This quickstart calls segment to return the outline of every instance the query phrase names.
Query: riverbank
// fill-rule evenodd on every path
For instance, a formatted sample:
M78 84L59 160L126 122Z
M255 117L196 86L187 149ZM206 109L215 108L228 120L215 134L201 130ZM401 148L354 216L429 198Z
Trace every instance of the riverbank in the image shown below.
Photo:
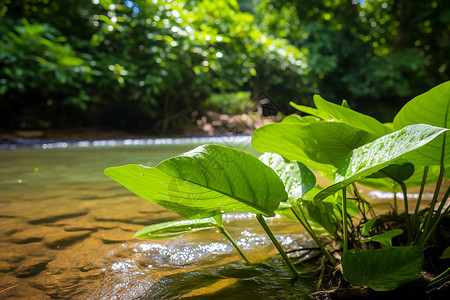
M171 138L194 137L219 136L229 136L250 135L258 128L266 124L280 121L282 117L271 116L269 117L263 117L257 114L248 114L234 115L220 114L211 110L201 115L194 113L192 118L191 123L177 130L172 130L163 135L154 133L158 130L150 130L147 132L132 132L102 127L82 127L62 129L32 130L0 130L0 144L18 144L47 141L70 141L93 140L141 139L148 138L159 138L164 137Z

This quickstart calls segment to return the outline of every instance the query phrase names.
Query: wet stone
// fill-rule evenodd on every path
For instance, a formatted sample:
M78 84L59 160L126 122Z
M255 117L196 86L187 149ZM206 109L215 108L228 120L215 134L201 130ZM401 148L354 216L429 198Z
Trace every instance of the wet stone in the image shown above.
M80 281L79 274L79 270L67 270L66 272L58 273L59 274L50 273L46 270L37 276L29 279L30 285L40 290L44 291L54 299L87 299L85 298L75 297L77 290L73 287L78 285Z
M29 225L26 223L16 218L4 218L0 217L0 228L4 229L4 234L7 235L11 235L19 231L26 229ZM1 211L1 206L0 209Z
M139 215L133 215L125 214L121 216L119 215L110 216L112 215L104 216L98 216L94 218L98 221L115 222L120 222L133 224L146 225L151 221L148 217Z
M38 202L33 198L28 201L21 196L20 195L21 201L12 202L7 205L2 205L0 202L0 211L1 216L11 218L22 219L26 220L29 224L40 224L51 223L56 221L75 217L85 215L89 212L87 209L78 205L75 203L66 203L64 200L64 195L57 194L53 199L49 194L46 199Z
M62 231L55 233L45 236L44 241L47 246L48 247L52 249L61 249L66 247L75 243L83 240L91 235L91 231L77 231L73 232Z
M10 272L11 271L15 269L16 267L15 265L6 261L1 260L0 263L0 273Z
M91 264L88 264L84 265L78 269L82 272L88 272L93 270L97 267L95 265Z
M11 247L10 245L4 244L0 244L1 254L1 261L12 263L17 263L23 260L24 260L24 255L26 254L21 253L21 251L15 247Z
M71 232L78 231L87 231L96 232L98 229L97 225L93 223L89 223L87 224L71 224L64 226L65 231Z
M69 227L71 226L65 227L65 230L69 232L80 231L89 231L94 232L98 230L99 229L95 226L91 226L87 225L88 226L77 226Z
M127 204L121 204L122 209L120 211L116 210L114 214L111 214L110 207L106 207L102 209L97 209L94 211L92 211L92 215L96 221L105 222L118 222L132 224L143 225L145 226L156 223L160 223L170 221L176 218L178 216L172 212L168 211L159 211L155 213L141 213L138 211L142 211L141 205Z
M58 220L77 217L82 216L87 214L87 210L74 211L70 210L70 212L65 211L59 212L54 212L47 215L43 215L32 218L29 219L28 223L33 224L41 224L50 223L54 222Z
M80 273L80 277L83 279L94 279L98 278L103 275L104 271L100 269L94 269L92 270L87 271L83 271Z
M119 243L123 243L129 241L133 238L133 234L128 231L124 231L120 229L113 229L111 230L105 230L101 233L100 237L105 244Z
M50 258L44 257L31 257L22 262L16 270L15 272L16 276L20 278L34 276L38 274L43 271L46 267L46 266L51 260Z
M105 264L105 256L114 246L106 245L99 239L95 238L95 234L94 236L87 238L82 242L73 244L73 245L63 250L55 250L55 259L47 265L47 270L52 276L55 274L67 274L73 271L73 275L79 276L80 272L87 271L99 268L104 268Z
M1 291L0 297L1 299L16 300L31 299L35 300L48 299L52 299L48 295L40 290L30 286L25 280L20 279L15 276L5 274L0 281L0 293Z
M44 237L45 233L44 232L41 228L33 228L17 232L12 235L11 237L14 243L21 244L25 244L30 243L37 242L41 241Z
M88 230L94 232L98 230L98 224L89 217L89 215L83 215L83 216L72 218L67 219L59 220L51 224L53 225L63 227L65 231L84 231Z

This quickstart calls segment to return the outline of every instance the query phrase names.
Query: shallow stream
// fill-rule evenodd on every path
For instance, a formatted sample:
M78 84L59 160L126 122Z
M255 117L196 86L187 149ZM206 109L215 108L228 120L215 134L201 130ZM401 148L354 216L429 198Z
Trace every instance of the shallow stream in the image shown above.
M0 149L0 299L212 299L308 299L302 294L313 291L315 280L314 271L305 267L304 272L310 275L293 282L289 271L276 256L276 251L251 214L225 214L224 225L255 265L247 266L227 240L213 229L175 238L153 241L132 239L134 233L147 225L177 219L177 215L136 196L103 174L106 167L135 163L153 166L162 160L192 149L203 143L225 144L257 154L251 147L249 137L236 138L128 140L67 143L50 143L14 149ZM300 226L275 216L267 221L286 250L296 249L310 242Z

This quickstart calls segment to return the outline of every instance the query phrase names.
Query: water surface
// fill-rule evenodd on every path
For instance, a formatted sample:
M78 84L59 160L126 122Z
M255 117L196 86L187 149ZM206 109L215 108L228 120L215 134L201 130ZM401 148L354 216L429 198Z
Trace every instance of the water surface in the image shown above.
M137 230L151 224L179 219L178 215L140 198L104 175L103 170L108 167L134 163L153 166L165 159L190 150L203 143L224 144L259 155L250 145L250 137L237 138L189 139L158 139L63 142L28 145L0 151L0 299L212 299L308 299L305 293L313 291L317 273L313 266L299 265L299 269L306 276L294 281L290 272L276 255L276 251L252 214L242 213L224 215L224 224L254 265L246 265L228 241L214 230L208 230L180 237L155 241L145 241L131 238ZM289 251L312 243L299 225L275 216L267 221L285 249ZM366 189L361 191L372 203L378 212L390 210L392 194ZM417 195L410 194L411 209ZM319 185L326 186L325 180L320 179Z
M269 299L276 295L292 295L294 290L306 291L310 288L302 281L291 284L291 275L282 262L276 258L270 258L277 253L251 214L227 214L223 222L231 234L256 265L251 267L245 265L232 246L213 229L177 238L154 241L144 241L131 238L136 231L150 224L179 219L177 215L138 197L104 175L103 171L106 167L135 163L153 166L162 160L189 150L206 141L197 139L178 142L165 140L142 140L82 142L77 144L62 143L50 143L0 151L0 247L1 251L0 274L0 298L13 299L85 298L94 299L170 299L217 296L223 299L235 297L236 290L240 290L243 297L247 294ZM309 241L298 225L278 218L267 221L286 249L295 248L301 243ZM216 139L211 142L230 145L257 154L246 137L240 140Z

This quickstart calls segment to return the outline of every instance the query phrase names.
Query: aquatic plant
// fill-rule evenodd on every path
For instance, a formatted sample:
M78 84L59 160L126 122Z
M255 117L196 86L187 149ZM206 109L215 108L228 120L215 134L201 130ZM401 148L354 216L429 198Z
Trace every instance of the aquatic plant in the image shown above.
M392 290L402 284L416 279L422 267L425 248L441 220L449 214L449 206L444 207L450 193L450 187L442 194L441 188L446 176L445 170L450 164L450 142L447 138L450 97L450 82L446 82L413 99L402 108L391 124L383 124L371 117L352 110L344 99L341 106L327 101L316 95L314 101L316 108L291 104L295 108L310 116L289 115L282 122L266 125L256 130L252 137L252 146L264 154L259 159L245 152L218 145L205 145L162 162L155 167L132 165L108 168L104 173L141 197L174 211L188 220L152 225L138 232L137 238L156 239L184 234L214 227L226 236L246 261L249 261L221 224L221 215L230 212L246 212L256 214L258 220L296 277L298 272L272 233L264 218L277 214L300 223L316 242L330 263L337 267L339 259L345 277L353 286L364 285L376 290ZM403 193L405 233L401 228L386 231L375 225L380 220L370 205L358 191L356 183ZM342 257L330 252L323 244L321 238L323 234L331 236L342 248ZM427 210L420 211L425 184L435 185L434 195ZM407 188L421 186L413 214L408 205ZM310 167L333 181L326 189L316 186L315 176ZM399 214L398 199L394 198L394 214ZM440 281L448 275L445 271Z

